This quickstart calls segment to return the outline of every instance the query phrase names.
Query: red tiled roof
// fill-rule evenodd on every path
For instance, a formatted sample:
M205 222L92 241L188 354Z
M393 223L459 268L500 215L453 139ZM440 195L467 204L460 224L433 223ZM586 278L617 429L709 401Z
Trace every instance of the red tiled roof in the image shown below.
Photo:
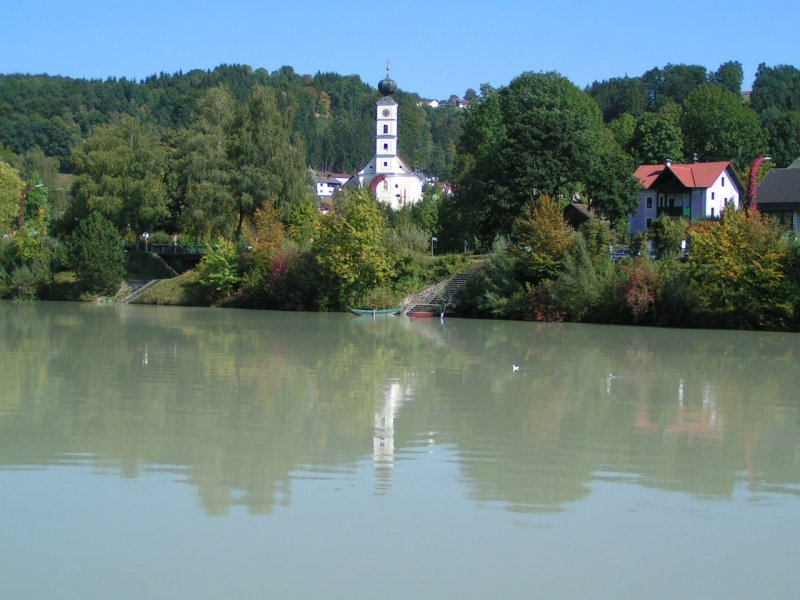
M655 182L667 169L685 186L689 188L707 188L713 185L722 172L726 170L731 164L730 162L709 162L701 163L659 165L642 165L636 170L635 175L640 181L645 189L650 189Z

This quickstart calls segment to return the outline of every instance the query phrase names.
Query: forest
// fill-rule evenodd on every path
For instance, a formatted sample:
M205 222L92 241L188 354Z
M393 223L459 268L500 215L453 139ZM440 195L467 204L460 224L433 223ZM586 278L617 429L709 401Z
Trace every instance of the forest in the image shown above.
M667 64L638 76L596 81L582 90L558 73L523 73L504 87L465 91L470 108L425 106L414 92L398 91L400 153L413 168L454 184L452 197L430 189L421 205L396 213L370 205L362 192L339 197L330 216L320 215L310 188L309 167L324 172L354 172L373 154L375 87L357 77L334 74L299 75L289 66L272 72L243 65L223 65L213 70L157 75L138 81L111 78L99 82L40 75L0 75L0 217L7 232L0 257L0 295L52 295L54 272L82 264L85 270L113 252L77 248L78 240L125 240L129 248L140 246L144 231L163 241L174 235L216 248L196 272L209 291L203 301L283 308L328 309L393 302L400 293L462 265L454 257L447 265L423 259L434 236L440 252L482 253L491 259L460 310L465 314L511 318L602 319L597 305L578 312L565 287L555 285L566 269L595 264L607 244L642 245L627 234L627 215L636 209L639 186L633 175L636 165L676 161L732 161L744 181L754 158L768 154L773 158L762 170L786 166L800 155L800 71L791 65L759 66L751 91L744 90L742 64L731 60L712 72L699 65ZM719 326L793 327L796 320L794 247L780 234L744 218L736 226L776 245L775 284L753 294L781 292L780 314L765 319L763 297L745 320L729 318L734 305L714 308L709 297L703 313ZM709 271L670 261L673 240L695 240L698 249L728 242L701 223L659 223L649 236L662 250L654 272L669 264L671 285L696 290ZM615 264L606 284L606 301L627 302L619 295L632 278L652 283L644 298L657 297L665 278ZM587 230L567 236L551 218L559 207L579 198L601 218ZM650 302L627 313L619 307L607 310L605 320L675 324L704 321L693 312L656 318ZM123 277L120 268L112 268L112 281ZM326 284L310 289L313 278Z

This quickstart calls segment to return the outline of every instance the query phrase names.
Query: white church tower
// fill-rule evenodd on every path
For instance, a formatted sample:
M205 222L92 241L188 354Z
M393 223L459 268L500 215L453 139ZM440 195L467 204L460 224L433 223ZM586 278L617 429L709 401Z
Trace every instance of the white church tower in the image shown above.
M397 92L397 83L390 78L388 66L386 78L379 83L378 88L383 97L376 102L376 120L375 155L371 161L357 173L358 183L363 187L368 187L378 200L394 209L417 203L422 199L423 189L423 180L411 170L398 155L398 104L391 96Z

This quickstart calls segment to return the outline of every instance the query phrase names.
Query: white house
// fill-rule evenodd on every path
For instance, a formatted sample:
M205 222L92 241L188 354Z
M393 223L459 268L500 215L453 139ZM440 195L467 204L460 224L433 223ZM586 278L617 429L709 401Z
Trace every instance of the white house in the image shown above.
M377 200L396 209L419 202L422 198L424 181L397 155L398 143L398 103L390 96L397 91L397 85L389 76L387 67L387 77L377 86L383 96L376 104L376 121L375 156L348 183L356 183L362 187L368 187Z
M327 173L323 174L314 172L313 176L315 193L318 198L331 198L337 190L349 180L351 176L349 174Z
M661 165L642 165L636 170L635 175L642 185L637 213L629 217L630 231L635 234L646 231L652 222L663 214L676 218L683 217L687 220L718 217L726 206L732 205L737 208L744 193L744 187L730 162L720 162L677 164L668 161Z

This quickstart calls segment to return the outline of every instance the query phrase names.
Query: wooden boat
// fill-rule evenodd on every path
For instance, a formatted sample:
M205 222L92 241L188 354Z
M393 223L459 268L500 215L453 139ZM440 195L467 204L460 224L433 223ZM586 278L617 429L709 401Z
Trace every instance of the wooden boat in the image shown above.
M431 318L441 316L437 313L426 311L413 311L408 313L408 316L414 318Z
M399 308L379 309L359 309L351 308L350 311L354 314L358 316L392 316L397 314L401 312L403 308L397 307Z

